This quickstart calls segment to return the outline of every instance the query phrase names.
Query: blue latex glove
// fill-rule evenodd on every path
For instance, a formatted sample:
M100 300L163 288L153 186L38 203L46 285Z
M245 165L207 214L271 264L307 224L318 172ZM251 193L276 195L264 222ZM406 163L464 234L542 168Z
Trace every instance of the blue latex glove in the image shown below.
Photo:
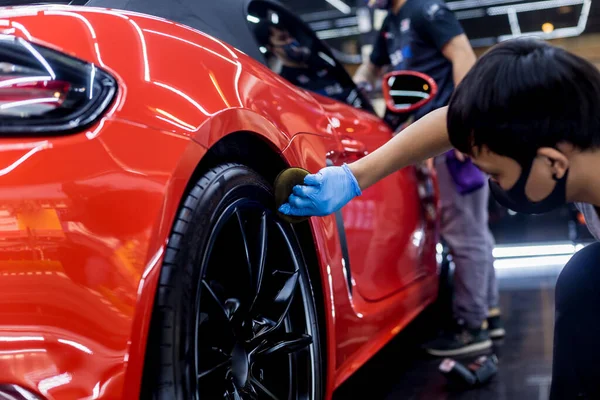
M346 164L339 167L330 167L324 168L316 174L307 175L304 180L304 185L298 185L293 188L293 192L290 196L287 203L283 204L278 210L283 214L293 216L324 216L332 214L340 209L355 197L362 194L361 190L356 179Z

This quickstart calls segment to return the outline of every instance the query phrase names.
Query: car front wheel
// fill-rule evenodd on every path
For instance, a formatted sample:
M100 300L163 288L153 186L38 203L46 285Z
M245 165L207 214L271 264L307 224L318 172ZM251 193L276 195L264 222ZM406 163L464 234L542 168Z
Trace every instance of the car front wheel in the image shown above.
M142 398L163 399L250 399L255 400L322 399L322 361L317 312L310 278L300 245L292 226L278 219L275 213L272 189L264 179L248 167L237 164L225 164L214 168L205 174L190 191L182 205L172 231L165 254L156 295L146 355Z

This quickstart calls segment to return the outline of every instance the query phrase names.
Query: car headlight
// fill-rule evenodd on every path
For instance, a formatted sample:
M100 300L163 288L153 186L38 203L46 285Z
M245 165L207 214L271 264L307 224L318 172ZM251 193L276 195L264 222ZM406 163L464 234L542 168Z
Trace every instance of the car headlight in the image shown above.
M34 134L67 133L78 131L95 122L110 105L114 98L117 90L117 81L106 72L91 64L13 36L0 35L0 135L9 135L13 136Z

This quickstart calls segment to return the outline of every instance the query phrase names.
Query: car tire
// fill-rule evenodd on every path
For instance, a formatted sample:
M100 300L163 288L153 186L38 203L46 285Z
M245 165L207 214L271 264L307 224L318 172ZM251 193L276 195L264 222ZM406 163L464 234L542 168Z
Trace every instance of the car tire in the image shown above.
M300 244L292 226L278 219L275 212L272 188L261 176L246 166L228 163L216 167L205 173L189 191L181 206L166 248L156 294L147 347L141 398L163 400L186 399L319 399L323 398L322 353L318 315L310 277Z

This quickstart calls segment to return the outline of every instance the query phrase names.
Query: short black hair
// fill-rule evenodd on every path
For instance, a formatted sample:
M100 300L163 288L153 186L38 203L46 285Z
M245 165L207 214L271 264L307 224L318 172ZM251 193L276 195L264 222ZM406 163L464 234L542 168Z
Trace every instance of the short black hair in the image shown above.
M485 145L495 153L512 158L520 162L526 162L534 157L540 147L556 147L557 143L568 142L582 150L600 147L600 73L596 67L582 58L540 40L531 38L519 38L502 42L485 53L460 83L450 99L447 119L450 141L454 147L467 154L473 154L473 149Z

